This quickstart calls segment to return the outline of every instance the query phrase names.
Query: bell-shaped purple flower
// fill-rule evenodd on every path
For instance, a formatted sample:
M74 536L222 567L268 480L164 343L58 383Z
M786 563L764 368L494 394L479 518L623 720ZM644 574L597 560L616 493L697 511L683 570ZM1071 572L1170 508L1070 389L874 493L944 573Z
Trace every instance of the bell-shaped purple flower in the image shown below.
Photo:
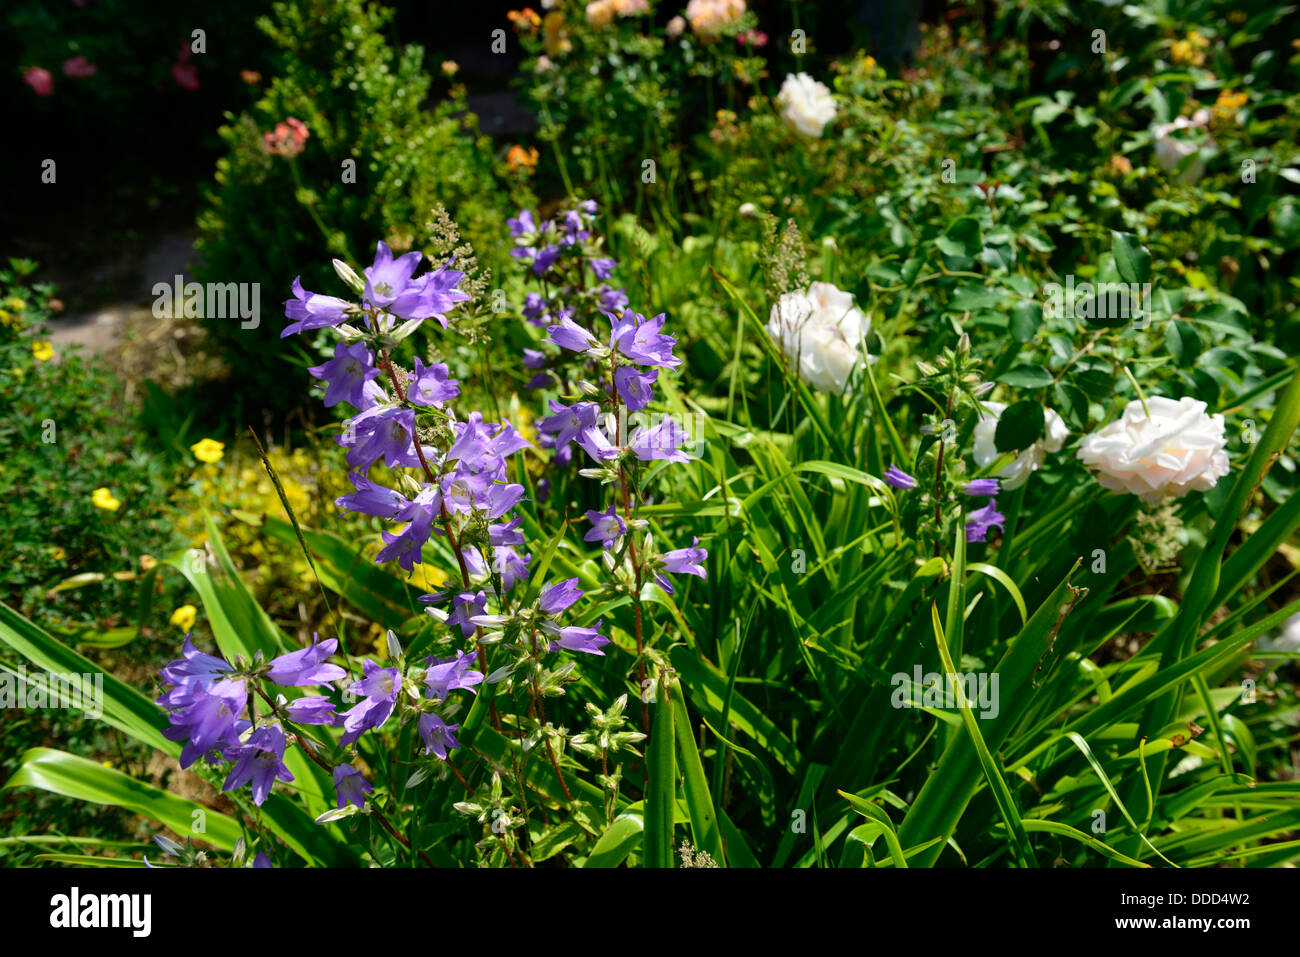
M234 750L232 758L236 763L221 789L226 792L232 791L250 782L254 804L260 806L269 795L274 781L291 782L295 778L285 765L283 760L286 743L284 732L278 724L272 723L255 729L244 745Z

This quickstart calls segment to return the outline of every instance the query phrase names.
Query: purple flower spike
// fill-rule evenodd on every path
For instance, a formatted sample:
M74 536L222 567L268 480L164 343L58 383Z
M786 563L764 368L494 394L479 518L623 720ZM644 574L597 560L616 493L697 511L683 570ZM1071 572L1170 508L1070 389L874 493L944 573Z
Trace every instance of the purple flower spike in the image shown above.
M891 465L884 474L883 478L886 483L895 489L906 490L915 489L918 484L917 480L910 475L904 472L896 466Z

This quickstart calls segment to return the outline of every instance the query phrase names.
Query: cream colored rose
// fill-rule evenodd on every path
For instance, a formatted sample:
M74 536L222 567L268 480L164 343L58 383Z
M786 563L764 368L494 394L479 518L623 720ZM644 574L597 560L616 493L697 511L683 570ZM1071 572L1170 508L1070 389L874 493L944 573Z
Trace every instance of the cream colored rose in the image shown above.
M1113 491L1135 494L1148 504L1157 504L1167 496L1181 497L1190 491L1208 491L1229 471L1223 418L1221 414L1208 415L1206 403L1187 397L1176 400L1159 396L1148 398L1149 418L1140 401L1130 402L1119 420L1086 437L1077 454L1085 465L1094 470L1101 485Z
M1155 150L1158 163L1167 172L1173 172L1185 158L1199 151L1201 144L1197 139L1176 137L1174 133L1206 128L1211 117L1208 110L1203 109L1196 112L1191 118L1180 116L1172 123L1155 125L1152 130L1155 141ZM1178 176L1177 183L1189 185L1200 179L1204 172L1204 164L1197 158Z
M836 117L836 106L827 87L804 73L787 76L777 97L781 110L781 115L785 122L802 135L811 138L821 138L826 125Z
M1020 451L1016 458L996 474L1004 490L1012 490L1024 484L1032 473L1042 466L1047 452L1059 452L1069 434L1069 430L1060 415L1050 408L1045 408L1045 435L1028 448ZM995 443L996 429L1001 416L1006 408L1005 404L986 400L982 405L986 411L981 413L973 432L973 456L978 466L983 467L994 461L1002 454L997 451Z
M784 294L773 308L767 328L794 370L816 390L842 394L865 351L865 340L870 330L870 319L854 305L853 296L829 283L815 282L806 290Z

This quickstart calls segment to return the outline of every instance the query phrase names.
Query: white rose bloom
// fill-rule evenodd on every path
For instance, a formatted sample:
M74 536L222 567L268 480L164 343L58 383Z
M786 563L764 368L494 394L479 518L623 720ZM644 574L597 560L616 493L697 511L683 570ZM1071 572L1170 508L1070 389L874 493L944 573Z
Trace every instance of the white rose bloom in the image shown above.
M1053 409L1045 408L1045 435L1019 454L1017 458L995 474L1004 490L1012 490L1021 486L1027 481L1031 473L1042 466L1047 452L1059 453L1070 431L1061 417ZM981 404L988 411L981 413L973 432L973 457L981 468L1001 457L995 446L995 433L1001 414L1007 409L1004 403L986 401Z
M1223 415L1207 415L1205 403L1188 397L1177 400L1156 396L1148 399L1149 418L1140 401L1130 401L1121 419L1084 438L1078 453L1079 460L1096 472L1101 485L1109 490L1136 494L1149 504L1157 504L1167 495L1180 497L1191 491L1208 491L1229 471Z
M817 390L842 394L854 370L861 360L871 320L854 305L853 296L830 283L814 282L805 293L800 291L784 294L773 308L767 327L769 333L801 377Z
M1196 112L1191 118L1180 116L1172 123L1155 125L1152 130L1155 141L1155 150L1158 163L1167 172L1173 172L1186 157L1199 152L1200 143L1194 140L1178 138L1173 135L1175 131L1203 128L1208 125L1210 117L1208 110L1203 109ZM1190 163L1177 180L1180 184L1189 185L1199 180L1204 172L1204 164L1198 159Z
M778 95L782 118L799 133L810 138L820 138L826 125L836 117L836 107L829 89L823 84L804 73L787 76Z

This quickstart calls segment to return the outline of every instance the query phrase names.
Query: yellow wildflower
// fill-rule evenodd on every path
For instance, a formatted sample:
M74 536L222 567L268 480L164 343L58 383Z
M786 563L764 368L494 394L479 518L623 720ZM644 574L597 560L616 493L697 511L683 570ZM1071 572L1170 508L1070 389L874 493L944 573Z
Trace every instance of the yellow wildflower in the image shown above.
M94 490L92 494L92 502L95 507L109 511L115 511L121 506L121 502L116 498L108 488L101 487Z
M52 345L49 341L42 340L32 341L32 351L35 358L39 361L47 361L51 359L56 355Z
M1175 64L1184 65L1199 66L1204 63L1205 55L1200 48L1205 45L1204 38L1193 32L1188 39L1178 40L1172 44L1170 52L1171 59Z
M197 459L208 464L214 464L222 459L224 452L224 444L206 437L189 447Z
M171 624L178 627L183 631L187 632L191 630L195 622L197 613L197 607L189 604L185 604L174 610L170 619Z

